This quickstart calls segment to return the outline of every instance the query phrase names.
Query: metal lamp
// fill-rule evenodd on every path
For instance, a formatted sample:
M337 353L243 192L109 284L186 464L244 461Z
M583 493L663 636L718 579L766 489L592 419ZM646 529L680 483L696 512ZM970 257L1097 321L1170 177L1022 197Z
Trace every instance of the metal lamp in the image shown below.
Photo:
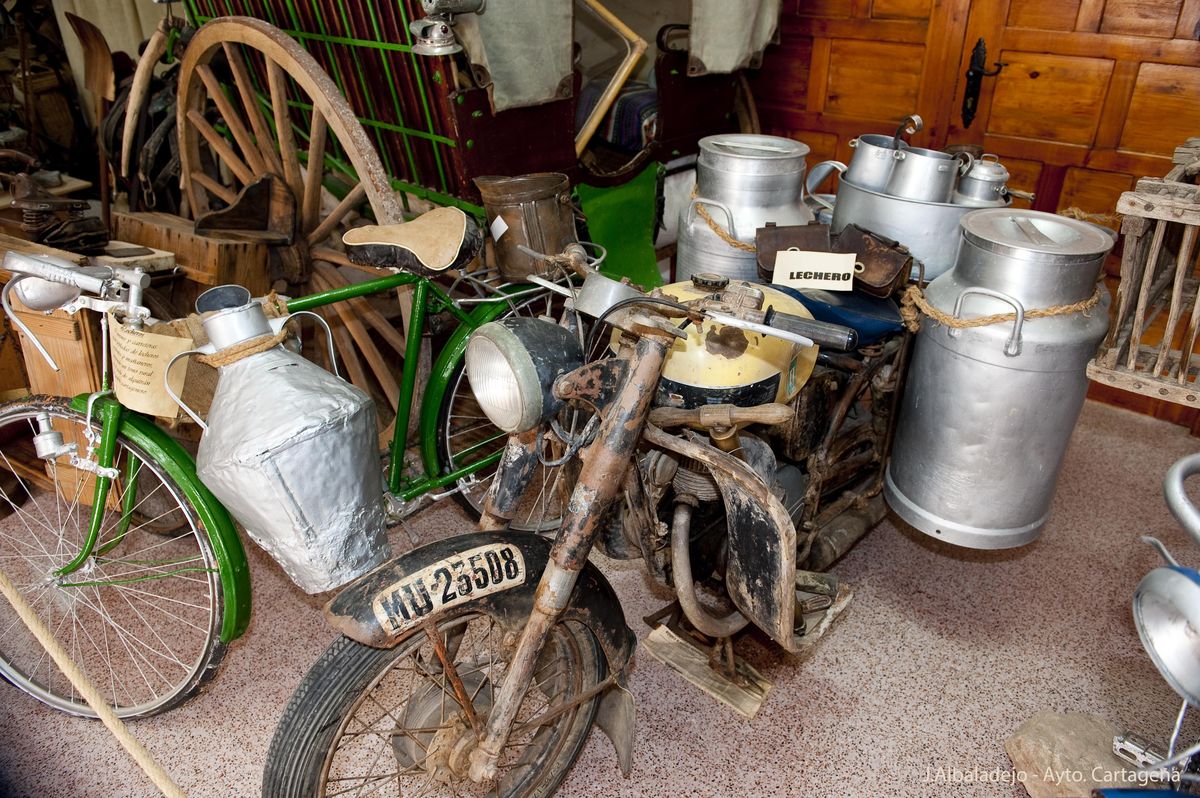
M410 23L410 30L414 37L412 52L417 55L434 56L446 55L461 52L463 48L453 29L453 18L454 14L481 13L486 0L422 0L422 7L426 16Z

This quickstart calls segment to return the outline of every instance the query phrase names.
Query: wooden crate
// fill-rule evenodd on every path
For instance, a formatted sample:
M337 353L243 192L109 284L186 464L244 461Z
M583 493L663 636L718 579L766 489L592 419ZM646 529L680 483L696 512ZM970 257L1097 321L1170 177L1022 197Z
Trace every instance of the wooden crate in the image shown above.
M197 294L212 286L232 283L243 285L255 296L266 294L270 288L268 273L268 249L264 243L216 235L199 235L194 232L192 221L168 214L155 212L145 213L113 212L114 237L126 242L174 253L177 263L192 283L177 290L176 300L189 307Z
M1104 385L1187 406L1200 407L1200 356L1196 352L1200 326L1200 280L1196 273L1197 235L1200 230L1200 186L1196 183L1200 166L1200 138L1192 138L1175 152L1172 168L1164 178L1142 178L1133 190L1122 194L1116 209L1123 216L1122 229L1125 239L1114 322L1099 351L1086 370L1090 378Z

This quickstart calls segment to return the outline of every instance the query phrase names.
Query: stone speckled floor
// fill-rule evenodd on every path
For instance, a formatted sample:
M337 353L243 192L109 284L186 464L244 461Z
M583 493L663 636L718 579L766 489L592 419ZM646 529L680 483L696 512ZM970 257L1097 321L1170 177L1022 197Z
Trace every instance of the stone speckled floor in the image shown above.
M989 784L939 786L938 768L985 772L1009 767L1002 743L1017 726L1041 708L1096 714L1160 739L1167 735L1178 704L1141 649L1128 612L1132 589L1158 559L1136 536L1156 534L1187 564L1200 561L1161 503L1161 476L1175 459L1200 447L1182 428L1089 402L1072 442L1049 526L1040 541L1017 551L990 553L961 550L939 544L890 519L875 530L835 568L857 593L848 611L807 661L797 661L751 639L738 647L775 685L755 720L745 721L642 654L630 684L638 703L638 742L632 778L621 779L607 739L596 730L560 792L561 796L828 796L1025 795L1023 788ZM133 724L132 729L192 798L255 795L272 730L287 698L317 654L335 635L321 621L319 601L303 596L264 555L253 553L256 614L248 635L231 649L223 670L203 695L167 715ZM152 796L152 786L99 723L62 716L0 683L0 796ZM649 630L639 619L663 604L635 564L605 562L606 569L640 638ZM467 518L449 501L410 522L424 537L469 529Z

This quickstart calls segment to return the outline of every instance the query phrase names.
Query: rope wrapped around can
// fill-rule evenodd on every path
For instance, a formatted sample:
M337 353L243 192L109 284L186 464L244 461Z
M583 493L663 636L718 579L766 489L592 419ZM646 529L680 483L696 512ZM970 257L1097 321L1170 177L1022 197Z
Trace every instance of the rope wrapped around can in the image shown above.
M696 204L696 212L706 223L712 232L728 245L741 251L750 252L756 252L756 245L742 242L735 238L722 227L717 224L702 204ZM693 188L690 199L694 200L698 198L698 186Z
M928 301L921 288L916 285L910 285L902 296L900 314L905 325L913 334L919 330L921 316L924 315L947 327L959 329L980 327L1015 321L1017 317L1015 311L967 319L956 317L937 308ZM1024 313L1025 320L1071 314L1079 312L1086 314L1100 302L1106 291L1104 284L1099 282L1092 296L1079 302L1042 308L1026 309Z
M282 328L279 333L253 338L223 349L210 355L201 355L196 358L199 362L215 368L231 364L247 357L269 350L282 343L293 334ZM279 318L287 315L287 304L285 298L272 291L263 300L264 311L269 318Z

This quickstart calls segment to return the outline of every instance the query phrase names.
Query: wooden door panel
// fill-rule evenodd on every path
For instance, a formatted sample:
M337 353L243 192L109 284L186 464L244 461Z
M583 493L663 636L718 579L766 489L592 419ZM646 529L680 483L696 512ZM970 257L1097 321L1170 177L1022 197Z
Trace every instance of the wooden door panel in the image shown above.
M804 17L850 17L853 10L853 0L804 0L797 3L796 15Z
M878 19L898 18L903 19L927 19L931 16L932 0L875 0L871 9L871 18Z
M1100 25L1100 32L1150 37L1174 38L1177 22L1183 5L1182 0L1106 0Z
M1128 151L1156 154L1169 157L1186 138L1200 131L1200 67L1153 63L1143 63L1138 72L1121 135L1120 148Z
M1083 145L1091 145L1100 120L1100 113L1114 62L1106 59L1069 57L1050 54L1003 51L999 58L1008 64L997 77L986 129L989 134L1005 135Z
M1061 0L1054 2L1043 0L1012 0L1008 12L1006 23L1011 27L1069 31L1074 30L1080 3L1079 0Z
M1066 169L1061 191L1057 205L1057 210L1062 211L1069 208L1077 208L1089 213L1104 216L1112 214L1117 201L1122 193L1133 188L1134 175L1074 167ZM1114 221L1108 225L1116 229L1118 223Z
M764 109L787 107L796 112L804 112L807 108L807 99L814 45L812 36L796 35L784 37L777 48L771 48L771 61L759 74L753 85L753 92L757 104ZM787 65L786 68L774 69L770 67L776 64Z
M1032 193L1037 191L1043 165L1041 161L1030 160L1008 157L1004 157L1003 162L1010 174L1008 185L1013 188L1022 191Z
M828 114L860 119L899 119L915 110L919 93L924 46L888 42L839 39L832 42L829 55L828 77L822 109Z

